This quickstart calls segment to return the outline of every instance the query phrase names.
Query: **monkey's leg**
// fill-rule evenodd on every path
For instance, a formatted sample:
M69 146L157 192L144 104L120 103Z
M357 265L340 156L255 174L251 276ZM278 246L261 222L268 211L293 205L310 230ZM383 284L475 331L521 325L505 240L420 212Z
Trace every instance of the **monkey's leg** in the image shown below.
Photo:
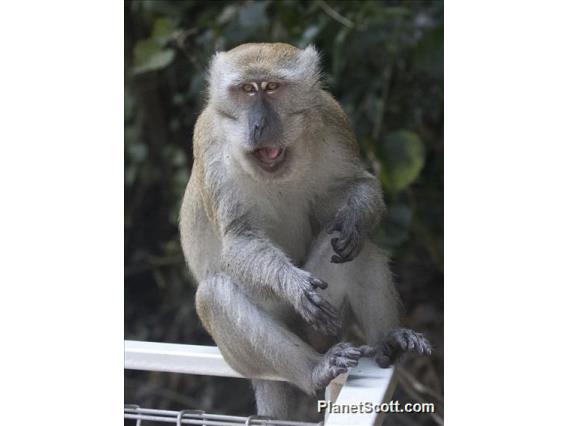
M334 378L356 364L361 355L361 350L345 343L336 345L323 355L318 353L272 315L261 308L250 298L243 291L230 277L224 274L215 274L200 283L196 295L197 311L206 328L212 336L226 360L233 368L245 376L274 375L284 378L307 393L312 394L324 387ZM279 412L281 408L261 407L264 413Z
M252 380L257 407L257 411L259 415L263 415L278 419L293 420L310 420L310 409L316 406L311 404L311 399L300 390L291 384L284 382L261 380Z
M357 320L364 332L369 348L364 351L366 356L374 356L380 366L387 367L396 361L403 353L413 351L422 354L431 354L430 344L421 334L411 330L398 328L401 304L392 280L387 258L371 241L366 241L359 255L350 262L338 264L329 262L333 253L330 235L322 234L314 244L305 269L326 281L329 285L325 295L330 295L330 302L338 308L344 301L348 301Z

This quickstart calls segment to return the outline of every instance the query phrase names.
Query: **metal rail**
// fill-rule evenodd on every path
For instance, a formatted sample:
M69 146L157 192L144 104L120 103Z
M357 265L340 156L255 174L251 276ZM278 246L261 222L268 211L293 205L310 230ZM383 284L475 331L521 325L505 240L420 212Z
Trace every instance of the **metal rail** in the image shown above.
M241 374L232 369L225 361L217 347L208 346L162 343L125 340L125 369L167 372L188 374L244 378ZM273 376L259 376L260 379L284 381L284 379Z
M129 369L203 375L244 378L241 374L232 369L225 361L217 347L134 341L125 340L125 368ZM326 389L326 399L332 401L338 406L360 407L369 404L375 405L390 401L396 383L394 368L381 369L372 360L363 358L348 374L337 377ZM133 406L125 406L125 418L129 419L159 421L167 423L208 425L209 426L244 425L306 426L312 423L290 422L262 419L257 416L243 417L208 414L198 410L185 410L181 412L140 408ZM384 419L382 413L371 410L367 412L337 412L327 409L324 426L376 426L381 424ZM272 380L285 380L274 376L262 376L257 378Z
M351 369L335 401L336 406L342 407L353 406L361 407L367 405L372 407L382 403L390 401L396 385L396 375L393 367L384 369L377 366L373 360L366 358L361 358L357 366ZM325 426L332 426L381 425L384 420L384 413L373 411L368 412L346 413L331 413L326 417Z
M186 410L176 411L141 408L135 405L125 405L125 419L137 420L140 424L143 420L148 421L166 423L175 423L179 425L187 424L207 426L237 426L239 425L248 426L317 426L317 423L298 422L267 419L261 416L251 416L247 417L210 414L200 410Z

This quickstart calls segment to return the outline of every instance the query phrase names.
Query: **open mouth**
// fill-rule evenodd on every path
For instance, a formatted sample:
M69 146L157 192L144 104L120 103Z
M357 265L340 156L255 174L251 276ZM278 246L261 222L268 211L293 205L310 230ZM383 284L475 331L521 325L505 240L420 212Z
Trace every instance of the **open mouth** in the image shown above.
M281 147L261 147L254 150L253 153L255 157L259 162L262 167L270 171L275 169L282 161L285 155L285 149Z

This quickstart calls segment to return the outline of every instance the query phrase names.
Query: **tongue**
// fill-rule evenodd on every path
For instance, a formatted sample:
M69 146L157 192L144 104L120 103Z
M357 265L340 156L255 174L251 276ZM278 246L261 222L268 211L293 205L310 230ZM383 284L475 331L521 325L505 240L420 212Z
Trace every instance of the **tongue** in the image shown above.
M260 152L261 156L269 160L273 160L277 158L280 153L280 148L263 148L259 149L259 154Z

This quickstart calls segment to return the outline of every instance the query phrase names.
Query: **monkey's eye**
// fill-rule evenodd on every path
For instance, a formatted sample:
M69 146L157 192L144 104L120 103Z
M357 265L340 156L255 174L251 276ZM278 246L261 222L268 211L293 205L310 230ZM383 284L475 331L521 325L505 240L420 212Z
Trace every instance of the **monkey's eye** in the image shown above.
M255 92L255 87L251 84L247 83L247 84L242 85L242 87L241 87L244 92L251 94Z
M279 88L280 86L280 84L275 82L268 82L266 86L266 91L273 91Z

